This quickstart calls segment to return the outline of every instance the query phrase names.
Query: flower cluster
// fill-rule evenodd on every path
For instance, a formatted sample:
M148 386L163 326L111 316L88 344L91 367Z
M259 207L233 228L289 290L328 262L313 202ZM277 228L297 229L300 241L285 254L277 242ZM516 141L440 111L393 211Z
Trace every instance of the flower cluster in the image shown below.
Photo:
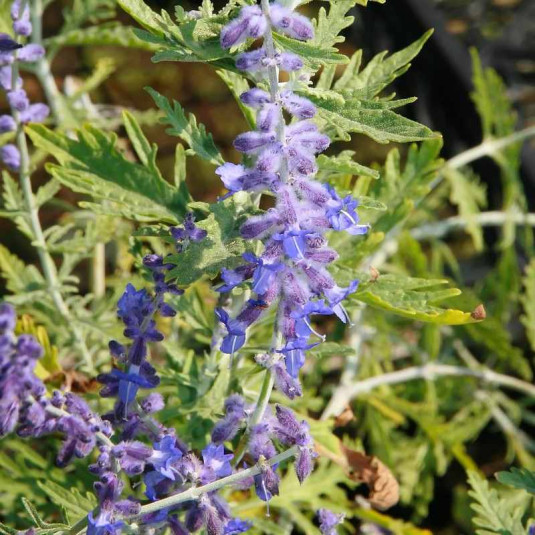
M294 71L303 68L303 61L292 53L277 51L271 33L273 29L295 39L308 40L314 36L313 26L307 18L276 2L269 4L269 13L264 13L259 6L247 6L221 33L221 46L228 48L241 44L248 38L265 37L261 48L239 54L236 65L258 79L258 86L243 93L240 98L245 105L257 110L256 130L240 134L234 141L235 148L253 162L252 167L227 162L216 170L228 191L225 198L239 191L271 192L276 198L275 206L262 215L252 217L241 226L241 234L246 240L259 239L264 243L263 252L258 256L248 253L243 256L245 263L237 269L222 271L223 283L217 291L226 292L249 280L256 297L248 301L242 311L234 319L223 309L216 310L218 320L225 325L227 332L220 347L223 352L233 354L245 344L247 328L270 306L277 304L277 326L284 339L282 346L276 341L271 355L261 356L260 363L272 369L278 388L290 398L301 395L298 374L305 361L305 352L325 338L312 327L311 316L334 314L344 322L350 321L342 303L347 296L356 290L359 281L354 281L346 288L339 288L326 267L337 258L337 252L329 248L325 233L330 230L343 231L353 235L365 234L368 229L367 225L361 225L356 211L358 203L351 195L341 198L331 186L313 180L317 170L316 155L329 147L330 139L319 131L312 119L316 113L314 103L296 93L297 83L289 82L281 92L277 70ZM310 336L317 336L318 342L310 343ZM285 113L292 119L286 124Z
M50 112L48 106L42 103L31 104L25 91L22 86L22 80L18 74L18 63L32 63L42 58L45 52L42 46L32 43L23 45L18 42L31 35L32 27L30 20L30 9L28 3L21 0L14 0L11 9L12 26L16 41L6 34L0 34L0 87L5 91L11 110L11 115L0 115L0 133L15 131L22 125L31 122L41 122L45 120ZM0 150L0 158L6 166L15 171L20 168L20 152L15 144L6 144Z
M35 374L36 363L43 353L42 348L34 337L24 334L17 337L14 332L16 321L15 310L9 304L0 304L0 437L15 430L20 437L37 437L58 432L63 435L64 441L57 458L58 465L63 466L75 457L80 458L87 457L95 447L98 433L103 437L111 436L111 426L92 411L81 398L71 393L63 393L56 390L49 398L44 384Z

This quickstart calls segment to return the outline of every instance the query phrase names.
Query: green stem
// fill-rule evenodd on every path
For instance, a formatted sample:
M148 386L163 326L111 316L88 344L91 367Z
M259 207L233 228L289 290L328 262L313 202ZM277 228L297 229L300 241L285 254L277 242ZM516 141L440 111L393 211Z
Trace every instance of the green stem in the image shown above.
M33 237L33 244L37 251L44 277L54 305L61 316L65 324L70 331L77 346L83 358L85 365L89 371L93 371L93 364L92 359L81 334L73 319L60 291L57 269L48 249L39 218L38 208L32 191L29 151L23 125L17 110L12 109L12 115L17 125L16 136L16 141L20 155L19 179L29 222ZM12 80L16 81L19 75L17 61L15 60L12 67Z
M199 487L193 487L183 492L156 501L142 506L139 514L124 519L134 521L142 516L168 508L175 507L180 504L197 499L201 496L208 493L216 491L226 486L236 484L244 480L255 476L261 473L261 468L257 465L213 482ZM298 452L298 447L294 446L289 449L277 455L266 461L266 463L272 466L292 458L296 456ZM85 517L72 526L69 532L70 535L75 535L83 531L87 524L87 517Z
M57 125L63 124L66 118L65 116L62 96L56 84L53 76L51 72L49 60L44 56L35 63L34 72L38 79L43 89L54 119ZM32 0L31 12L32 32L31 39L32 43L42 45L42 28L43 6L42 0Z
M234 453L234 457L232 461L233 466L237 466L242 459L245 453L247 447L251 429L260 422L268 404L274 384L274 380L273 375L270 369L266 369L264 373L264 377L259 395L258 401L252 416L248 424L248 428L242 437Z
M158 511L165 508L172 507L190 500L194 500L207 493L216 491L226 486L235 484L245 479L258 475L261 471L260 466L254 466L200 487L191 488L184 492L157 501L146 505L142 506L139 516ZM298 451L298 446L293 447L277 455L265 462L271 466L282 462L296 456Z
M419 379L434 380L439 377L453 376L462 377L470 377L481 380L484 382L515 390L535 399L535 386L525 381L519 379L495 372L486 368L478 370L457 366L431 363L424 365L411 367L362 380L345 388L345 397L348 401L382 386L397 384Z

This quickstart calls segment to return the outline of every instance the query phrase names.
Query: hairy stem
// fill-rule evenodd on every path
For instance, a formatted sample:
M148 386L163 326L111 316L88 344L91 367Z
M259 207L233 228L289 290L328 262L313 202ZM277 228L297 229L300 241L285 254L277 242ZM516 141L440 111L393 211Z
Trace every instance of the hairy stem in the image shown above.
M44 56L36 62L34 71L42 87L51 110L53 118L58 125L62 124L66 118L65 115L62 96L56 84L50 68L50 64L46 56ZM32 0L31 11L32 32L31 39L32 43L42 45L42 18L44 9L42 0Z
M276 130L277 134L277 138L280 143L285 143L285 121L280 100L279 75L278 67L273 63L276 56L276 51L271 26L271 22L269 8L269 0L261 0L261 5L262 11L268 23L266 29L264 36L264 44L267 56L272 61L268 69L268 74L270 93L272 101L278 105L279 109L279 121ZM285 183L288 179L288 166L285 158L283 158L279 173L281 182Z
M260 466L254 466L208 484L198 487L193 487L185 491L153 502L142 506L139 514L131 517L125 517L125 520L130 520L134 521L144 515L162 510L163 509L174 507L188 501L195 500L205 494L216 491L226 486L236 484L244 480L255 476L262 472ZM271 466L292 458L296 456L298 452L298 447L294 446L266 461ZM75 524L68 533L72 535L82 532L87 524L87 516Z
M60 291L60 284L56 267L48 249L40 222L37 204L32 190L29 151L24 128L17 110L12 109L12 114L17 124L16 141L20 154L19 180L22 191L29 224L33 235L33 244L37 251L44 277L54 305L69 330L84 361L84 365L89 371L93 371L93 361L81 333L75 323ZM18 77L18 63L14 61L12 69L13 88Z
M269 402L274 385L274 376L269 368L264 371L264 376L257 403L254 411L248 423L246 432L243 435L235 451L233 460L232 461L233 466L237 466L245 454L251 430L260 422L265 412ZM276 328L272 339L272 352L279 346L282 340L282 336L278 328Z
M481 380L486 383L497 385L505 388L509 388L535 398L535 386L525 381L486 369L476 370L460 366L447 365L431 363L424 365L411 367L401 370L369 378L347 386L344 391L345 397L348 401L382 386L402 383L418 379L433 380L439 377L453 376L470 377Z

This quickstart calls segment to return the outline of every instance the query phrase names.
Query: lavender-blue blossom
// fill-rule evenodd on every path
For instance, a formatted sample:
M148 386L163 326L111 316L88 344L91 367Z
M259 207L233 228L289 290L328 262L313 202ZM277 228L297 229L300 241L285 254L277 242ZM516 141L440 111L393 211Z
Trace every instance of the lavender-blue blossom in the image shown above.
M237 135L233 146L248 157L248 164L225 163L216 170L229 192L222 199L239 191L267 191L275 196L275 206L262 215L252 217L242 225L241 234L246 239L261 239L264 247L259 255L244 254L245 265L222 272L223 284L217 289L222 293L250 280L251 288L262 304L260 310L277 305L278 328L285 341L274 350L283 356L287 374L281 368L281 359L275 359L267 364L274 375L277 387L292 398L301 393L297 374L304 364L306 352L318 344L307 341L312 334L323 341L324 337L312 326L310 318L313 314L326 315L334 314L346 323L350 320L342 302L357 288L358 281L354 281L346 288L339 287L326 268L339 255L327 246L326 231L344 231L353 235L365 234L369 226L360 224L357 212L358 201L350 196L340 197L334 188L313 180L317 169L316 156L329 146L330 140L311 119L317 114L315 105L299 93L299 84L291 83L283 91L270 85L270 93L259 87L250 88L240 96L241 102L257 111L256 130ZM269 17L265 17L257 6L244 8L238 17L223 28L221 43L225 49L260 35L249 28L262 29L265 35L273 29L290 37L305 41L314 38L314 28L308 19L287 6L274 2L269 5ZM302 69L303 61L297 55L267 45L266 40L259 48L238 54L236 66L255 75L260 80L268 80L268 70L276 68L289 71ZM221 346L222 352L234 354L245 344L248 328L261 314L251 315L251 299L234 319L222 308L215 312L227 331ZM295 119L287 125L281 110L285 110ZM307 459L302 459L303 468Z

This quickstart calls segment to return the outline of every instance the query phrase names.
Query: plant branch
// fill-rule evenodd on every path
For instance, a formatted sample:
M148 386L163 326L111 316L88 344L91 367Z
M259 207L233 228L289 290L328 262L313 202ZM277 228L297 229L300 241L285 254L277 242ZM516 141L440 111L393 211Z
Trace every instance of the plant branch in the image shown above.
M62 96L56 84L53 76L51 72L49 61L45 55L37 61L34 68L34 71L42 87L51 110L54 119L57 125L61 124L66 120ZM32 31L31 40L33 44L43 45L42 32L42 20L44 7L42 0L32 0L31 13Z
M492 155L497 151L535 135L535 127L529 127L502 138L496 139L487 139L480 144L457 155L452 158L445 163L435 179L430 183L430 192L435 190L437 186L441 183L444 177L444 171L447 169L458 169L483 157ZM389 257L397 252L398 248L397 242L405 221L403 220L386 234L381 246L363 265L363 269L369 269L370 266L379 267L384 264ZM416 205L417 207L425 199L421 199Z
M193 487L183 492L156 501L142 506L139 514L129 517L125 517L125 520L135 520L145 515L159 511L163 509L174 507L188 501L195 500L205 494L216 491L226 486L235 484L252 477L261 473L261 468L257 465L252 467L238 472L226 477L205 485L198 487ZM298 447L294 446L266 461L266 463L272 466L292 458L296 456L298 452ZM87 516L74 525L69 532L70 535L75 535L83 531L87 523Z
M431 363L424 365L411 367L401 370L369 378L348 386L344 388L345 399L348 401L373 390L381 386L397 384L419 379L434 380L440 377L452 376L463 377L471 377L490 384L494 384L505 388L509 388L525 394L531 397L535 398L535 386L525 381L489 370L490 369L476 370L458 366Z
M93 366L92 359L78 328L72 319L69 309L62 296L56 266L49 252L40 222L38 209L32 189L29 150L23 124L21 123L18 111L14 107L11 111L17 125L16 136L16 141L20 155L19 181L23 195L26 211L33 237L33 244L37 251L41 266L53 303L61 316L66 326L70 331L88 369L92 372ZM15 59L12 68L12 78L15 82L18 77L18 64Z

